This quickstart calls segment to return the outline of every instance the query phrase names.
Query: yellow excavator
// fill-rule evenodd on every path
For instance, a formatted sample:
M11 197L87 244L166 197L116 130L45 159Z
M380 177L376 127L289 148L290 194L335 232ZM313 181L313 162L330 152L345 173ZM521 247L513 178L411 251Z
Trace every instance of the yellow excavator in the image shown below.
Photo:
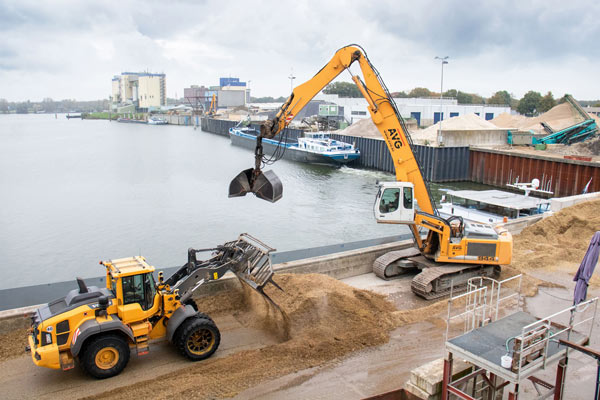
M475 276L498 276L501 265L510 264L512 255L512 235L504 229L487 225L470 223L457 216L442 218L436 208L418 161L414 154L412 141L395 104L379 74L360 46L351 45L339 49L330 61L310 80L296 87L272 120L265 121L261 126L255 149L255 167L242 171L229 185L229 197L243 196L250 192L262 199L274 202L283 196L282 183L272 170L262 172L261 168L268 162L262 151L262 138L270 139L281 133L308 102L343 71L351 72L352 79L368 103L368 109L374 123L385 140L395 167L396 181L380 183L373 212L378 223L407 224L414 236L415 248L388 253L378 259L373 266L375 274L384 279L393 278L411 269L421 270L412 281L412 292L427 299L444 296L454 288L458 290L466 285L468 278ZM364 79L352 74L350 66L357 62Z
M214 116L216 113L217 107L216 94L213 93L210 105L208 110L206 113L207 116Z

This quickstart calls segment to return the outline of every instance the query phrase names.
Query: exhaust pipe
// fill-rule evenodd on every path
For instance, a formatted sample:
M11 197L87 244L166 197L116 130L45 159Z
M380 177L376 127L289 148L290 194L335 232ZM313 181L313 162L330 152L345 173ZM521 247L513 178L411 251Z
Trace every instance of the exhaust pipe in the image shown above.
M283 188L282 183L275 173L271 170L263 172L251 168L240 172L231 182L229 186L229 193L228 197L239 197L244 196L248 193L254 193L259 198L273 203L282 198L283 192Z

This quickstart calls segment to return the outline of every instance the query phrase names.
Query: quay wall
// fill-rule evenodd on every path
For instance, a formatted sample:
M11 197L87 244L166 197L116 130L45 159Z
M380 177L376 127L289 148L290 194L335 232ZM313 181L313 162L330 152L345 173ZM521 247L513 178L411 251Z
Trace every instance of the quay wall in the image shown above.
M415 145L414 150L423 172L425 179L431 182L440 182L463 181L468 180L469 150L468 146L456 147L434 147ZM388 172L395 173L393 161L383 139L357 137L330 133L331 138L349 143L354 143L361 153L361 157L350 165ZM201 127L203 131L224 136L228 136L229 129L237 124L235 121L201 118ZM286 137L294 142L301 134L302 130L287 128L281 133L281 137ZM259 129L259 125L251 124L254 128Z
M587 193L600 191L600 163L566 159L541 155L534 155L518 153L508 151L477 148L470 148L469 181L500 187L504 187L509 181L514 182L518 176L520 182L530 182L535 178L539 179L543 189L549 181L549 190L553 192L553 197L561 197L581 194L587 184L591 180Z
M475 147L478 142L475 135L463 146L449 147L435 147L415 145L414 150L426 180L432 182L471 181L501 188L518 177L520 182L530 182L536 177L544 185L550 182L550 189L556 197L570 196L580 194L591 179L587 192L600 192L600 163L531 154L518 153L505 150L494 150ZM329 135L335 139L355 144L361 150L361 157L351 165L394 173L394 165L385 143L382 139L348 136L333 133ZM236 122L232 121L201 118L202 131L227 136L229 128L235 126ZM294 141L301 134L302 130L286 129L283 134ZM498 130L495 134L494 140L505 143L506 131ZM259 125L253 125L256 129ZM464 142L454 142L460 144Z

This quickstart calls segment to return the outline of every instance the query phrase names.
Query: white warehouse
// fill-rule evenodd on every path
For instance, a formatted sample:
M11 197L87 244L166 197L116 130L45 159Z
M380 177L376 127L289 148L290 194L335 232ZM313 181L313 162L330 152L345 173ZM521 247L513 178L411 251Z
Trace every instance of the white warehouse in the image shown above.
M438 122L441 114L443 119L470 114L475 114L480 116L486 120L490 120L502 113L510 113L510 107L498 105L476 105L458 104L457 100L453 98L444 98L440 100L439 98L393 98L396 104L402 117L407 118L413 117L421 128L432 125ZM337 95L320 93L314 99L333 103L343 107L345 119L350 123L366 118L370 118L367 108L368 106L367 101L363 98L341 98Z

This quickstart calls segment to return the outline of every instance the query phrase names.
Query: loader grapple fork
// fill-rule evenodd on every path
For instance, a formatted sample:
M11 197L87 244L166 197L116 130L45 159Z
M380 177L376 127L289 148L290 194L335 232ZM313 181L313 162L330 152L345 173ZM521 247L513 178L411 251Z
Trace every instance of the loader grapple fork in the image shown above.
M269 282L280 290L284 290L272 279L274 274L269 254L275 250L252 236L247 234L241 234L237 241L225 244L225 246L235 248L239 255L239 258L235 258L236 265L231 268L232 272L243 282L258 292L263 296L271 303L278 308L280 307L264 292L264 288Z
M244 233L240 235L238 239L210 249L188 249L188 262L170 277L165 283L172 286L173 290L178 289L182 303L188 299L198 287L207 282L219 279L228 271L233 272L241 282L258 292L277 308L280 307L264 292L264 288L269 282L282 291L282 288L272 279L274 274L269 254L275 250L249 234ZM196 253L213 251L213 256L207 260L197 260Z

